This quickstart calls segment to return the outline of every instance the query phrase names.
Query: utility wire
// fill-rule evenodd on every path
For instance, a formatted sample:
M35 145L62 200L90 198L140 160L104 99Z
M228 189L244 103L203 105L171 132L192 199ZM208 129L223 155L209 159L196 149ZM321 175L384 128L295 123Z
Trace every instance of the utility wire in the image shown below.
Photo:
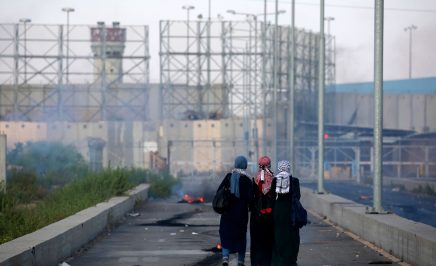
M385 7L384 9L385 11L404 12L409 12L428 13L436 13L436 9L421 9L401 8L391 8ZM340 8L359 9L374 10L374 7L368 6L362 6L346 5L326 4L324 5L326 6L336 8ZM315 3L308 3L296 2L296 5L314 6L319 7L319 4ZM290 1L285 1L281 0L280 3L285 3L289 5ZM251 1L256 1L254 2L265 1L263 0L248 0ZM267 0L268 2L272 2L272 0Z

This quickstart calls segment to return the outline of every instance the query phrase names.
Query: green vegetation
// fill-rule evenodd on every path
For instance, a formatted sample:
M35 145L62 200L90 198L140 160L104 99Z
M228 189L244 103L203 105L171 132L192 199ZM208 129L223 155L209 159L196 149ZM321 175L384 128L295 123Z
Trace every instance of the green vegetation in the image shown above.
M8 183L7 193L0 193L0 242L2 243L13 239L20 236L34 231L49 224L64 218L81 210L106 200L114 195L119 195L133 186L128 180L128 171L122 170L108 171L110 170L99 173L95 173L81 179L76 180L69 184L48 194L41 199L40 187L34 185L35 177L26 173L16 174L16 178L20 180L19 182L13 181L10 187ZM20 188L25 188L20 193ZM26 195L31 196L26 199Z
M38 180L38 183L48 188L54 186L62 186L79 177L86 175L88 171L88 166L82 155L77 150L73 145L65 145L60 142L36 141L38 142L17 143L14 149L8 152L7 157L8 165L16 169L23 169L28 172L34 173Z
M179 181L176 180L173 176L168 173L164 173L159 175L157 174L150 174L148 180L150 184L150 188L149 193L150 197L157 198L166 198L170 196L172 192L172 188L177 185Z
M176 182L174 178L168 174L160 175L146 170L130 169L109 169L96 173L92 173L82 178L77 179L61 188L55 190L47 194L47 191L40 186L36 186L36 178L33 174L22 172L15 172L8 186L6 193L0 192L0 243L6 242L28 233L32 232L47 225L62 219L88 207L93 206L114 196L123 195L124 192L140 183L147 181L151 184L150 191L150 195L154 197L168 197L171 192L171 188Z
M100 172L91 172L87 169L86 162L74 147L56 143L40 142L42 143L28 143L24 146L19 144L7 155L8 165L13 165L12 170L8 170L7 190L0 189L0 244L31 232L69 216L77 212L107 200L112 197L122 195L128 190L141 183L150 183L150 197L170 197L172 187L177 183L176 179L167 173L161 174L141 169L107 169Z

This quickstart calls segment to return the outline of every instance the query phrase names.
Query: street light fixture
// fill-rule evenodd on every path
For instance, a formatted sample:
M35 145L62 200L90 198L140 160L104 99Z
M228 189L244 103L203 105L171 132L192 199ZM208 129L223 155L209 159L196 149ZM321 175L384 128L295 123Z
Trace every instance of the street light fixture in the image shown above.
M330 37L330 22L335 20L335 18L333 17L325 17L324 20L327 21L327 33Z
M252 17L255 20L257 20L258 17L262 15L273 15L277 14L274 12L264 14L264 13L257 14L241 12L238 12L234 10L227 10L226 12L230 14L237 15L244 15L248 17ZM282 14L286 13L286 10L280 10L276 13L278 14Z
M20 21L18 22L23 23L24 31L24 82L26 85L27 81L27 26L26 24L31 22L31 19L27 18L22 18L18 20Z
M413 25L411 25L405 28L404 29L405 32L409 31L409 79L413 78L412 77L412 32L415 30L417 30L417 26Z
M62 11L67 13L67 30L66 28L67 34L67 39L66 56L66 83L68 86L69 80L69 21L70 13L75 11L75 9L74 8L66 7L61 9L63 10Z

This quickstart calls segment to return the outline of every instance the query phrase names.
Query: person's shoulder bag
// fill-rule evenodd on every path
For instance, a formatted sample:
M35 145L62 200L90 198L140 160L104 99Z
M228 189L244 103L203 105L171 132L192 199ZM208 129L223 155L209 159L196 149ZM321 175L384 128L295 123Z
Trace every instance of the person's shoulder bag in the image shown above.
M291 198L292 196L291 209L291 223L292 227L297 228L301 228L306 225L307 225L308 221L307 216L307 212L294 192L294 187L293 180L292 180L294 177L290 176L291 180L290 181L291 185L292 193Z
M227 174L223 182L223 186L220 187L217 191L214 197L212 202L212 206L215 212L219 214L221 214L225 213L228 209L230 205L230 182L229 177L230 179L230 174Z

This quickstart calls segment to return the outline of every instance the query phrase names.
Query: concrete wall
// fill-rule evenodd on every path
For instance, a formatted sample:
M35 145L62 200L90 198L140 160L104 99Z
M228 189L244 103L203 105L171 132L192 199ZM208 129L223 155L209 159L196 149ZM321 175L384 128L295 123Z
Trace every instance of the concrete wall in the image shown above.
M413 191L419 189L423 189L427 186L429 186L432 190L436 192L436 181L432 178L421 178L413 179L411 178L383 177L383 183L384 185L393 186L404 186L405 191Z
M436 95L428 94L384 94L384 118L383 122L385 128L395 129L414 130L418 132L431 131L436 131ZM335 118L332 122L338 124L347 124L351 121L351 125L365 126L372 127L374 119L373 94L337 92L334 97L334 106L328 105L334 109L330 110L335 113ZM352 118L354 112L356 112L356 116L354 120Z
M94 85L74 84L63 87L64 91L63 96L63 107L65 114L65 119L72 120L78 122L96 122L107 119L119 121L132 120L150 121L158 119L159 112L159 85L129 84L113 84L107 88L107 94L103 94L99 83ZM0 118L3 120L21 119L35 121L51 121L58 120L58 98L57 87L53 85L24 85L20 84L17 91L17 110L15 110L14 103L14 99L16 88L12 85L0 85L1 96L0 99ZM102 110L103 102L106 103L106 113L104 117Z
M167 159L170 150L170 156L171 172L175 174L182 170L185 173L190 173L194 171L223 171L233 167L234 159L237 155L243 155L247 154L246 144L244 138L244 123L243 119L223 119L219 120L188 120L184 121L178 120L166 120L163 125L160 131L159 144L159 154ZM250 121L247 127L250 135L249 140L251 145L253 142L253 133L254 121ZM260 119L257 126L258 128L258 136L262 137L262 125ZM250 150L251 160L256 161L256 154L254 150ZM168 149L169 140L172 143L170 149ZM254 144L249 146L254 148Z
M305 207L318 213L347 230L352 232L401 259L414 265L427 266L432 266L436 260L436 228L424 224L411 221L398 216L394 214L368 214L365 206L332 194L317 194L307 188L302 188L302 203Z
M103 152L103 167L136 167L149 168L149 152L143 143L154 144L158 147L159 155L166 159L170 150L171 173L201 171L221 171L233 166L233 160L236 155L247 154L246 144L244 138L244 119L224 119L220 120L165 120L160 128L156 122L127 121L123 122L106 121L83 123L54 122L50 123L24 122L12 122L6 121L0 122L0 128L8 137L8 148L12 149L17 142L38 141L42 140L57 141L76 146L85 159L89 160L88 138L100 138L106 142ZM249 134L250 147L254 147L253 136L254 121L246 121ZM262 121L258 119L257 124L259 138L262 138ZM256 154L255 150L250 150L251 158L255 162ZM169 150L168 148L169 141L173 142Z
M88 137L102 138L106 143L103 153L103 166L107 167L110 163L110 167L146 167L144 155L144 142L149 141L157 141L157 134L153 134L146 122L101 122L79 123L56 122L50 123L22 122L8 122L4 121L0 123L0 131L4 132L8 138L8 148L12 149L17 142L37 141L41 140L54 141L58 141L75 146L87 161L89 158Z
M128 192L128 196L110 198L107 202L100 203L93 207L88 208L62 220L47 226L39 230L16 239L0 245L0 266L9 266L18 265L22 266L45 265L56 265L71 255L82 246L92 240L109 226L122 218L124 214L133 209L135 202L138 200L142 201L147 199L148 195L148 185L143 184Z

